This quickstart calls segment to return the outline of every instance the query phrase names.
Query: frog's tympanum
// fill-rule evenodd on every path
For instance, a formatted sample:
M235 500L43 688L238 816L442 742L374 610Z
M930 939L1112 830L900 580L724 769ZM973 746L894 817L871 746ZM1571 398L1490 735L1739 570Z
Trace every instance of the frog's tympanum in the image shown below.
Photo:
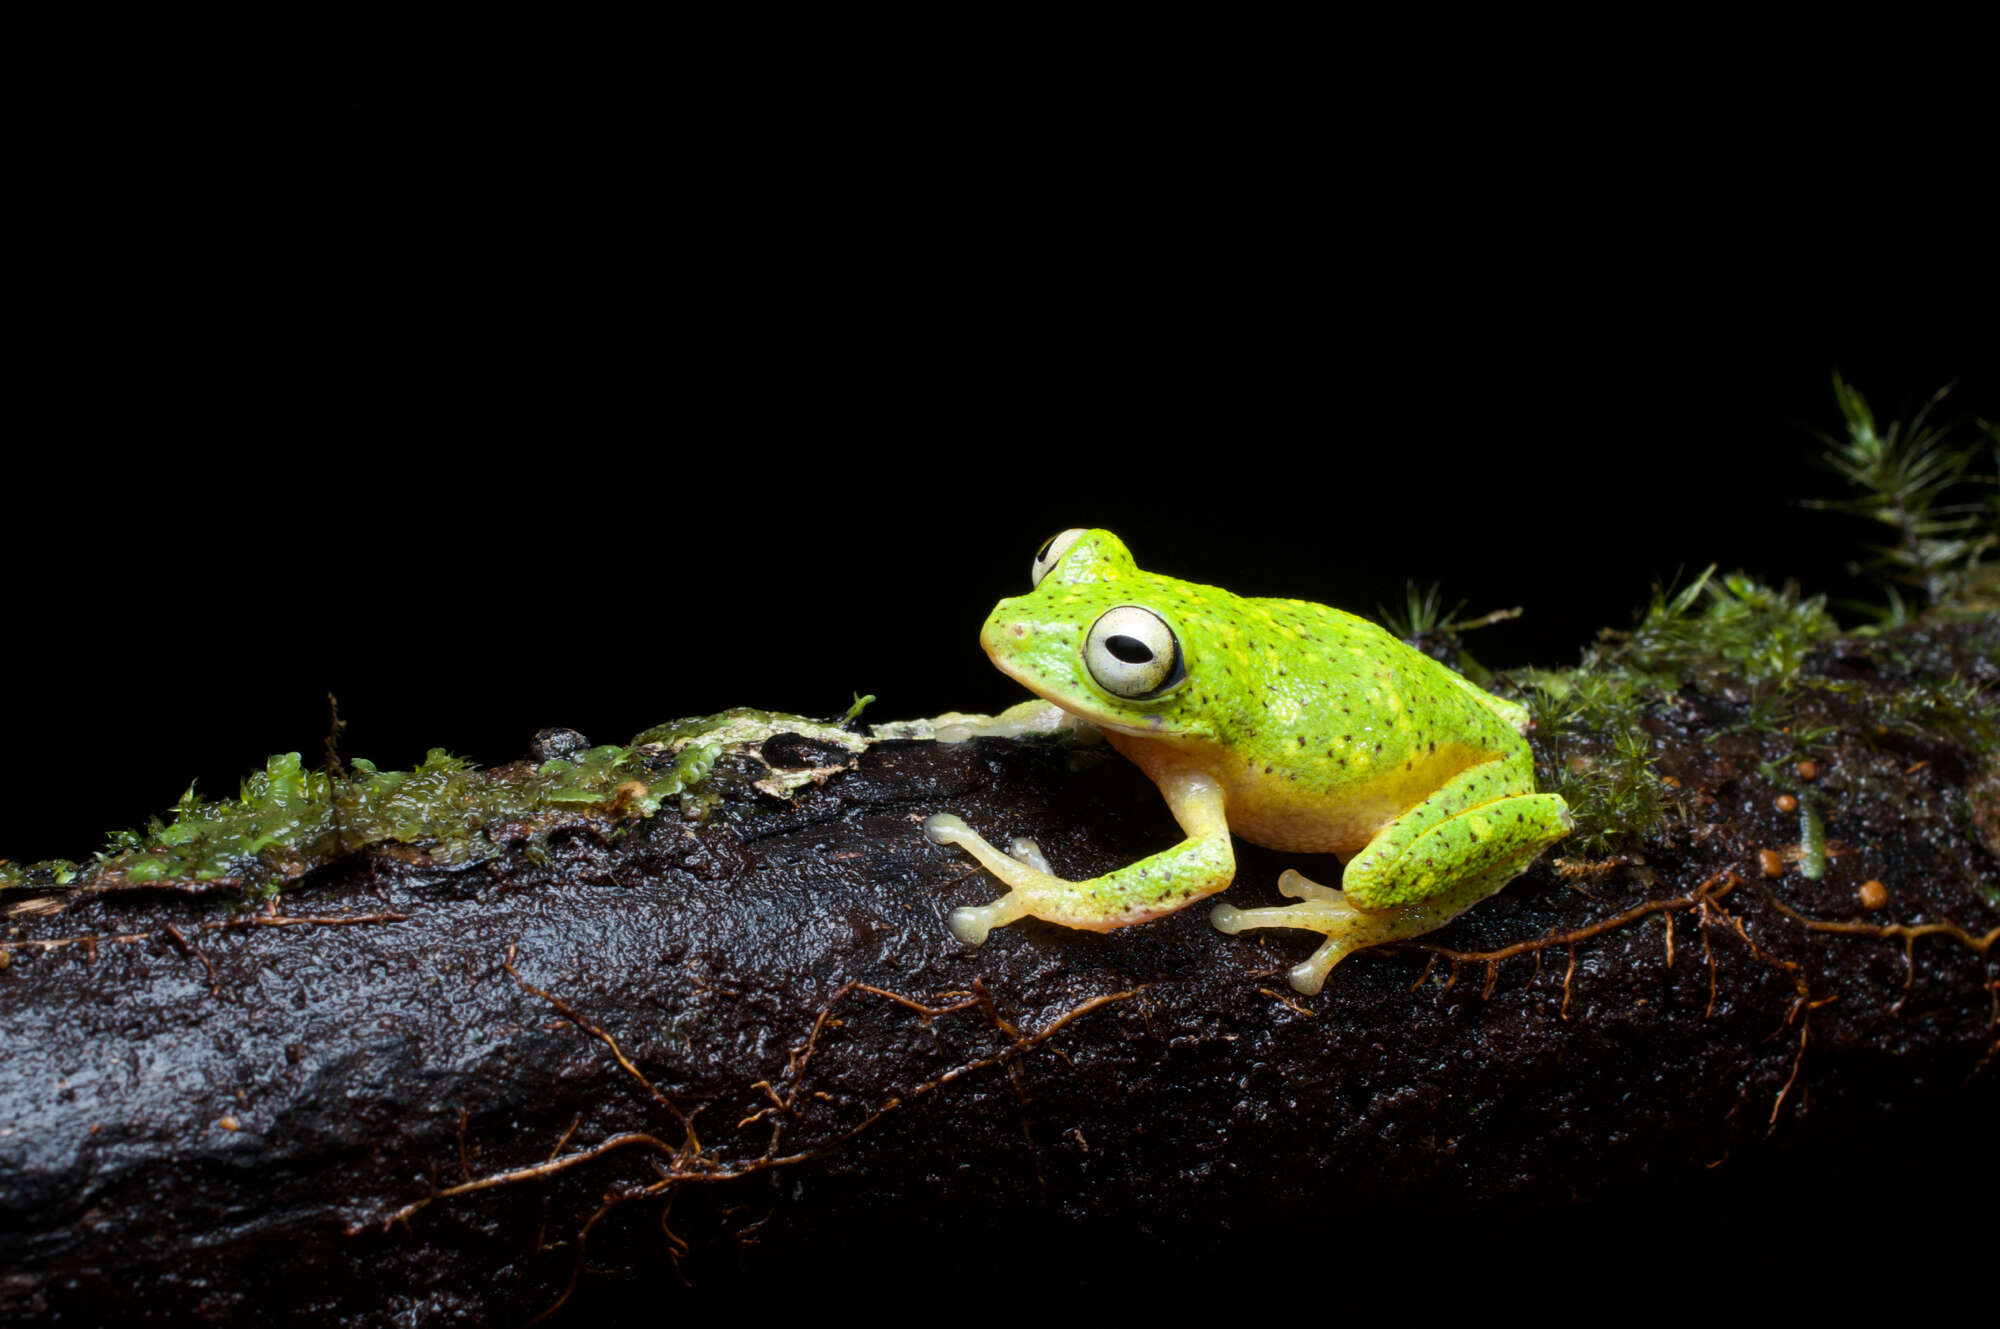
M1139 570L1122 542L1105 530L1067 530L1035 557L1031 593L999 602L982 629L981 643L998 668L1056 706L1090 723L1157 784L1188 838L1172 848L1088 881L1052 876L1037 847L1023 838L1004 855L953 815L934 815L924 825L934 842L960 845L1011 889L991 904L954 910L950 925L963 942L980 944L991 929L1030 916L1076 928L1106 931L1160 916L1228 887L1235 872L1231 834L1278 850L1334 854L1345 864L1338 890L1286 870L1277 886L1298 903L1261 909L1217 905L1211 921L1224 932L1273 927L1315 930L1328 939L1289 975L1296 990L1318 992L1333 965L1356 950L1430 931L1500 889L1569 829L1572 820L1561 797L1535 792L1524 708L1491 695L1367 621L1317 603L1248 597Z

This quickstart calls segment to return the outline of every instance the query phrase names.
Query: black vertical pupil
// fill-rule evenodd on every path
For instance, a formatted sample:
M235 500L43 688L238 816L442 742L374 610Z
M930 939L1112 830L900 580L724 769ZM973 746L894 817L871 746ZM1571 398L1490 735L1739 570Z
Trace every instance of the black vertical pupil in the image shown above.
M1046 561L1055 542L1057 537L1051 537L1041 548L1036 557L1038 563Z
M1105 642L1105 647L1111 654L1124 663L1135 664L1153 660L1153 651L1144 643L1133 637L1121 634L1108 637Z

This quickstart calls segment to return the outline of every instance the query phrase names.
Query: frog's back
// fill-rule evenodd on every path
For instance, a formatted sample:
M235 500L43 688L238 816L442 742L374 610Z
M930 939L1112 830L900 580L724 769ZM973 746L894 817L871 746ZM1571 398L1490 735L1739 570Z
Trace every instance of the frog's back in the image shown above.
M1249 602L1266 608L1274 621L1298 633L1305 657L1313 662L1331 694L1317 710L1324 714L1355 712L1357 698L1377 719L1385 751L1425 749L1445 730L1447 740L1480 749L1485 758L1515 749L1526 726L1527 712L1517 704L1489 695L1458 673L1412 647L1373 622L1332 607L1296 600L1261 600Z
M1371 622L1327 606L1293 600L1239 599L1227 629L1202 645L1211 658L1189 669L1224 667L1239 682L1230 733L1205 762L1228 790L1230 824L1244 838L1276 848L1350 855L1366 844L1380 826L1410 809L1464 769L1511 754L1523 744L1508 704L1492 697Z

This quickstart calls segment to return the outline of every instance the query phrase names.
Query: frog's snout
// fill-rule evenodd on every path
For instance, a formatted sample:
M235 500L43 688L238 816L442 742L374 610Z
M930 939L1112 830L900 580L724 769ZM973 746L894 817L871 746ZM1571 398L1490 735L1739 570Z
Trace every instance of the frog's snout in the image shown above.
M1017 599L1002 599L989 614L980 631L980 646L991 656L1004 649L1006 641L1010 638L1017 640L1029 634L1027 624L1014 610Z

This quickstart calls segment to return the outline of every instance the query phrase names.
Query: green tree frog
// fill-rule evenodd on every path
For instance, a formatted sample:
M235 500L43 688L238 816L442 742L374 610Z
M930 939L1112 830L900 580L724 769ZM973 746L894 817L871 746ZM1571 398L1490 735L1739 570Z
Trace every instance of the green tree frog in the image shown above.
M1054 705L1102 730L1109 742L1157 784L1187 838L1174 847L1088 881L1061 880L1025 838L1003 854L952 814L930 816L924 827L933 842L963 847L1010 889L988 905L955 909L949 923L962 942L981 945L991 929L1030 916L1075 928L1107 931L1161 916L1230 886L1235 870L1231 835L1278 850L1334 854L1345 864L1338 890L1287 869L1277 884L1293 905L1244 909L1219 903L1210 918L1226 934L1259 928L1306 928L1327 938L1288 978L1301 993L1318 993L1333 965L1357 950L1433 930L1506 885L1573 824L1563 799L1535 790L1525 708L1490 695L1368 621L1313 602L1252 598L1139 570L1123 543L1109 531L1072 529L1052 538L1035 557L1029 594L1000 601L983 626L980 643L999 669Z

